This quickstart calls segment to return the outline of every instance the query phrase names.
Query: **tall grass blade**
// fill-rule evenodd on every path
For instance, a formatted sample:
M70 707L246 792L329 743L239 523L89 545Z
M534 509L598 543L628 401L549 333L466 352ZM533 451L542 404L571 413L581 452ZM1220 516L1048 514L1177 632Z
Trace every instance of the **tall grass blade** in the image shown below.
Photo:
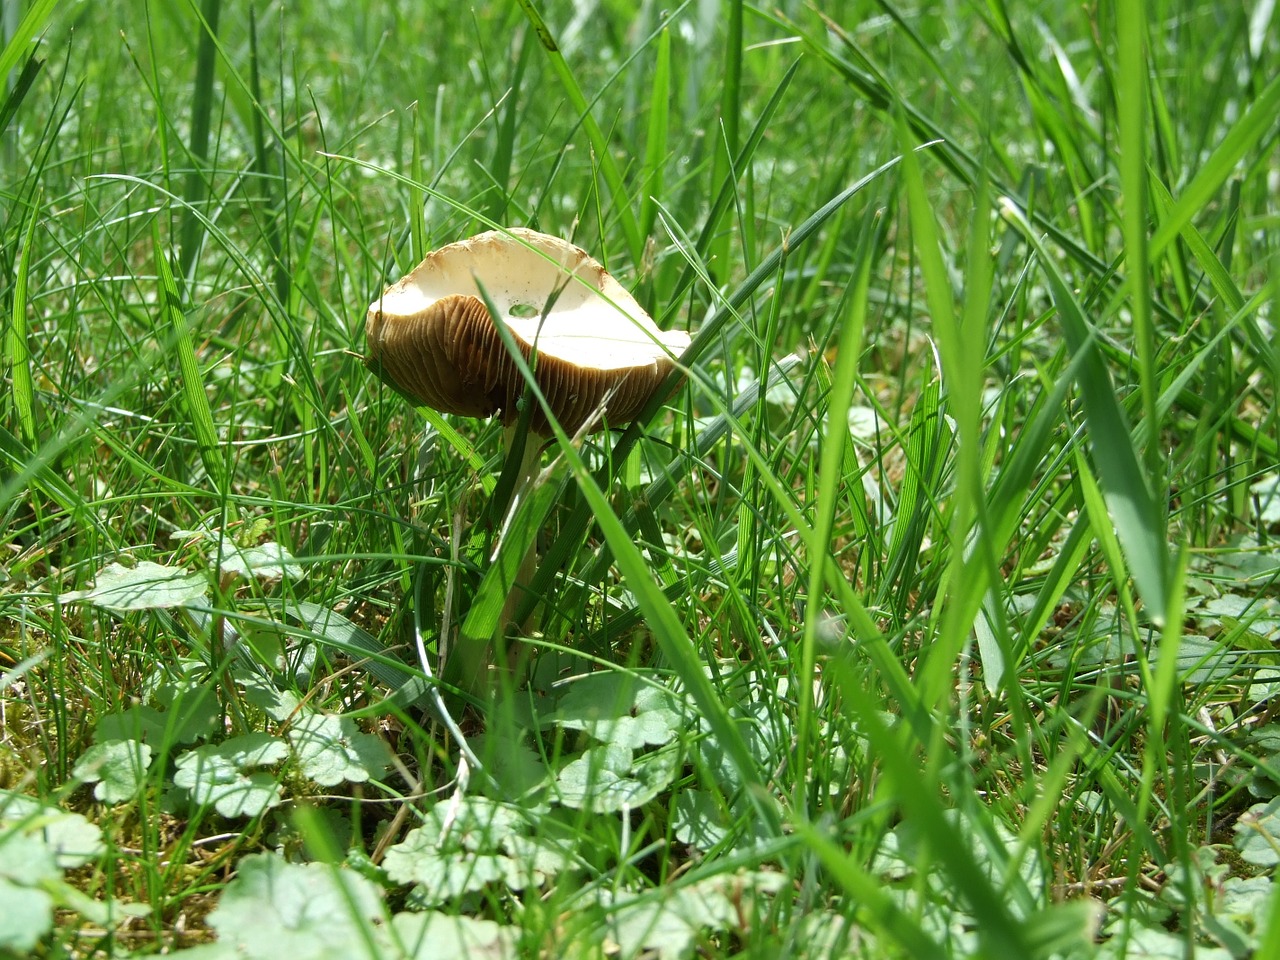
M0 53L0 80L7 80L12 69L21 61L31 59L31 53L27 48L41 30L45 27L57 4L57 0L34 0L29 6L13 33L8 39Z
M814 212L789 233L782 245L776 248L739 284L727 295L723 304L701 327L680 361L682 368L690 365L719 339L723 330L737 315L738 308L745 304L768 278L774 275L787 252L799 248L834 214L851 199L895 166L899 160L895 157L858 180ZM635 420L616 441L606 463L624 463L645 428L675 389L684 374L677 369L655 393ZM549 596L551 583L581 542L578 536L561 536L547 554L533 583L532 593L539 596ZM581 532L580 537L586 536L591 520L591 507L580 500L563 529Z
M31 358L28 341L29 332L27 323L28 299L28 284L36 223L40 222L38 202L30 212L25 235L19 255L12 293L12 308L4 339L5 362L10 371L11 395L20 438L25 444L34 450L36 442L34 383L31 370Z
M490 168L492 176L497 188L493 201L489 204L488 215L492 221L505 224L510 221L510 180L520 114L520 91L531 48L527 40L527 33L522 31L515 42L518 48L513 75L503 103ZM418 256L425 256L425 251Z
M197 45L196 68L188 150L191 164L184 186L179 253L179 275L186 285L193 279L191 273L201 246L201 225L193 210L202 204L208 193L207 171L203 167L208 162L212 112L215 97L214 79L217 51L216 39L222 0L201 0L199 37Z
M621 227L632 262L638 264L643 259L644 240L632 209L621 172L617 165L612 147L592 115L590 106L548 26L532 0L517 0L545 51L556 75L572 107L577 114L588 137L601 173L609 190L613 213Z
M1173 208L1160 224L1150 239L1150 253L1153 258L1160 256L1195 215L1209 206L1214 195L1231 176L1244 156L1270 134L1274 134L1276 119L1280 112L1280 74L1271 80L1200 166L1192 179L1181 192Z
M0 136L4 136L8 128L44 64L44 61L32 55L25 63L21 72L11 85L0 108Z
M667 158L670 116L671 54L671 38L669 29L664 29L659 33L650 102L646 142L645 159L640 179L641 198L639 221L639 231L647 243L652 237L659 204L664 194L664 172Z
M839 326L835 369L826 405L817 490L817 506L813 542L822 548L810 554L807 599L800 653L799 677L816 676L819 628L826 614L826 582L837 504L841 499L841 486L846 480L846 464L852 444L848 427L848 412L853 400L865 326L874 246L878 238L875 228L876 213L874 205L868 205L855 255L858 271L848 293L843 322ZM813 684L801 683L797 713L797 742L810 743L813 735ZM802 750L798 756L797 790L807 789L809 756ZM797 808L804 808L797 797Z
M1130 0L1117 6L1115 22L1119 64L1117 89L1120 148L1120 173L1123 201L1122 230L1125 242L1125 260L1128 270L1129 300L1138 365L1138 387L1141 399L1142 419L1149 422L1152 440L1142 446L1145 467L1152 483L1163 484L1163 468L1159 447L1154 438L1159 435L1160 424L1156 402L1159 385L1155 359L1155 335L1152 312L1152 297L1148 245L1147 148L1148 68L1147 63L1148 27L1145 0Z
M249 91L254 149L254 168L259 180L259 197L265 219L264 238L271 256L275 296L282 309L288 309L291 299L292 273L285 257L281 221L286 204L283 177L277 175L273 169L266 133L260 69L256 7L250 4L249 11L250 68Z
M1070 350L1083 358L1079 378L1094 455L1109 512L1138 589L1146 603L1148 616L1161 623L1167 604L1168 552L1164 516L1152 493L1149 476L1144 472L1129 428L1093 332L1081 308L1052 256L1047 252L1021 212L1007 200L1004 207L1007 217L1021 229L1026 240L1036 252L1048 282Z
M229 492L229 479L198 359L191 331L183 308L181 295L160 238L158 225L153 224L153 254L160 285L160 303L162 315L166 321L178 359L182 405L187 414L203 466L216 492L225 497Z
M738 149L742 63L743 25L743 0L726 0L720 7L728 6L724 55L722 60L723 78L718 123L711 133L713 163L711 169L710 192L733 186L744 169L734 165L733 161ZM715 235L711 246L706 253L706 259L713 275L723 284L729 273L729 258L731 247L731 232L727 230Z

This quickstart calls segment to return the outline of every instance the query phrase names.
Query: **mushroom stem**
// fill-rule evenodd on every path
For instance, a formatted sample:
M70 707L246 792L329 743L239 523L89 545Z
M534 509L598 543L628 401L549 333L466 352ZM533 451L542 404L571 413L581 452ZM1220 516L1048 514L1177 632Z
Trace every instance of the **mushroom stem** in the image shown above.
M542 437L528 431L514 473L510 501L500 522L496 548L490 558L491 567L511 571L512 549L523 550L507 588L500 615L492 623L492 632L468 632L469 616L445 660L444 679L467 693L485 698L495 690L495 678L490 675L491 665L514 682L520 680L527 657L510 655L506 644L507 634L514 624L516 634L526 632L528 622L514 622L536 570L538 540L522 530L517 534L513 527L522 506L533 491L540 464ZM503 447L509 458L517 442L517 425L505 429Z

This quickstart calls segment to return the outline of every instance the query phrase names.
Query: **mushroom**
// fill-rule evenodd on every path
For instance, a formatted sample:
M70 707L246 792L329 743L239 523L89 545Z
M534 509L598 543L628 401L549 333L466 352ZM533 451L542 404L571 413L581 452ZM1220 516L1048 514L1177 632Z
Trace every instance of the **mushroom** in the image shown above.
M483 233L434 251L370 305L367 318L368 366L408 398L444 413L478 417L500 416L506 429L504 444L510 448L526 384L485 302L486 296L528 364L554 418L570 436L631 423L673 369L674 359L691 344L687 332L659 330L631 294L582 249L562 239L522 228ZM540 404L529 410L530 437L526 441L508 516L512 514L537 470L543 440L554 433ZM536 565L536 548L525 557L498 625L501 634L511 619Z

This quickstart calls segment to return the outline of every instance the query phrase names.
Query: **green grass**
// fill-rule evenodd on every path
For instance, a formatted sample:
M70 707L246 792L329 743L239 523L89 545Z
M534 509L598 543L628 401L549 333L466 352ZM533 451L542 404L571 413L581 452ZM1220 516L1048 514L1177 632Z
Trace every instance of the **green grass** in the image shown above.
M1280 947L1280 726L1280 467L1277 208L1280 49L1272 7L1186 2L908 7L891 4L565 3L235 5L28 5L4 23L0 187L0 955L123 956L200 946L204 956L462 956L484 941L496 955L826 957L1272 956ZM365 306L431 249L497 225L525 225L571 239L603 261L663 326L691 330L681 389L624 430L549 444L539 485L501 536L502 426L415 410L363 366ZM542 554L529 594L531 682L481 702L439 685L441 648L490 632L527 543ZM154 578L105 598L111 579Z

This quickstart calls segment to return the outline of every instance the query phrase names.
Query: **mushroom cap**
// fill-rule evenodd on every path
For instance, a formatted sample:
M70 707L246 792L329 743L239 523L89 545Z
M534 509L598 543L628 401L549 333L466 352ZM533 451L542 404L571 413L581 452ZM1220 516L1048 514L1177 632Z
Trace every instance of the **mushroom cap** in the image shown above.
M634 419L674 367L674 360L691 342L684 331L660 331L627 290L582 249L561 239L520 227L488 232L437 249L369 306L367 318L368 365L410 398L446 413L487 418L500 411L504 425L518 420L517 404L525 385L479 292L482 285L527 361L537 345L535 377L557 421L570 434L577 432L604 402L608 426L618 426ZM532 410L532 429L543 436L551 433L540 405Z

